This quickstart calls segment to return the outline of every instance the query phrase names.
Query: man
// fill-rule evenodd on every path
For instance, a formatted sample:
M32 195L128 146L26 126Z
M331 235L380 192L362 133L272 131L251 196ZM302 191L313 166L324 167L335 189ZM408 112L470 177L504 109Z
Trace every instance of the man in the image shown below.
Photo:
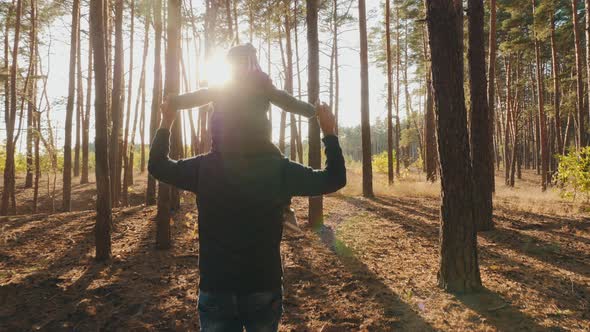
M284 208L293 196L311 196L332 193L346 185L346 172L344 160L335 131L335 118L326 104L317 107L317 117L324 136L326 167L321 170L314 170L277 155L259 155L215 152L179 161L172 160L168 158L170 130L177 112L165 103L162 107L162 120L151 147L148 170L158 180L196 194L199 219L199 254L200 287L198 308L202 331L242 331L244 327L249 331L276 331L282 314L282 270L280 248L283 226L282 220Z

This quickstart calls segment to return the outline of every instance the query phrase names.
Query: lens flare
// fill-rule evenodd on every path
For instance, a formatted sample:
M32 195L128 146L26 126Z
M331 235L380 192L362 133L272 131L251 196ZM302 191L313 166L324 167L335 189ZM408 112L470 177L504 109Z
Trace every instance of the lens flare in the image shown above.
M203 74L203 78L208 82L209 86L220 86L226 84L231 78L231 68L229 64L226 59L225 51L219 49L214 51L210 58L204 63L201 69Z

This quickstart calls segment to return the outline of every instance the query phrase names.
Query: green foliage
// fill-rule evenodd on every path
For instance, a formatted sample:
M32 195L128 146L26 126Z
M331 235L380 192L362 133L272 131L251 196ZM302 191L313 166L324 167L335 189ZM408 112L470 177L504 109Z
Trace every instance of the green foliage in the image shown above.
M388 155L387 151L384 151L379 154L373 156L372 164L374 172L379 173L387 174L388 172ZM396 155L394 149L393 154L393 163L395 166Z
M562 191L560 196L574 200L579 196L582 195L588 203L590 200L590 147L586 147L579 150L570 151L567 155L558 156L559 162L558 172L555 174L554 179Z

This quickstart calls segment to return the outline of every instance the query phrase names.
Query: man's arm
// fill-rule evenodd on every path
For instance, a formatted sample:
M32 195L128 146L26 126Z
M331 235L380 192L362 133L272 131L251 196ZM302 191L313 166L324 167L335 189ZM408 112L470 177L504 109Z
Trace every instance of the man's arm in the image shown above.
M170 140L170 129L176 116L176 109L172 108L167 102L161 105L162 120L159 128L151 145L148 163L148 170L151 175L158 180L179 188L185 190L196 192L198 183L198 172L201 156L176 161L169 158Z
M345 163L337 136L330 135L323 138L325 148L326 160L326 165L324 169L318 170L313 169L294 162L289 161L286 167L285 180L288 188L289 196L315 196L332 193L342 188L346 185L346 172Z
M324 104L318 107L318 119L324 135L323 141L325 146L326 162L325 168L321 170L316 170L294 162L287 162L285 170L285 180L287 191L290 196L313 196L331 193L340 189L346 185L346 171L344 158L335 132L335 120L327 105Z

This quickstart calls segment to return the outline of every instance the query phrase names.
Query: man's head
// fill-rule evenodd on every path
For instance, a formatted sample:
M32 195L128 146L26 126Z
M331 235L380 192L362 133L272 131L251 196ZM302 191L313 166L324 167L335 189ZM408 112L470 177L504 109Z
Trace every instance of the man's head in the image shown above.
M232 47L228 52L227 56L227 60L231 67L232 76L235 77L252 72L260 72L261 70L257 58L256 54L256 50L252 44L248 43L247 44L243 44Z

